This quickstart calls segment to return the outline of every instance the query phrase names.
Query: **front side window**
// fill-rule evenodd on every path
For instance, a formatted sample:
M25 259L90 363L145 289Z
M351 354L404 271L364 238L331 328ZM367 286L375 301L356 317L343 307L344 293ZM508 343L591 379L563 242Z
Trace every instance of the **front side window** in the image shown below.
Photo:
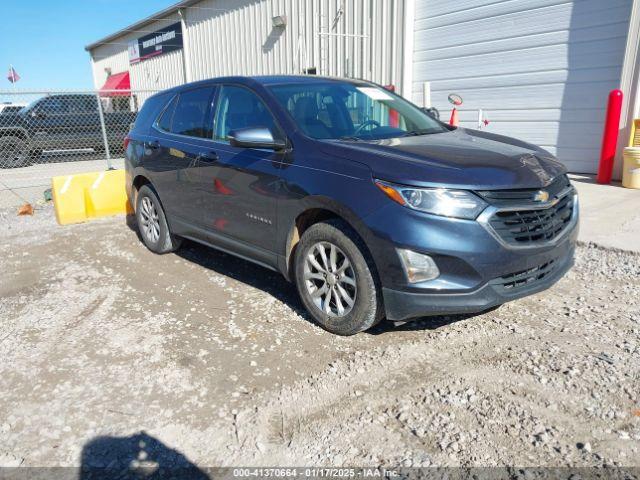
M224 141L228 141L230 132L240 129L247 128L268 128L271 132L275 139L278 135L279 130L272 115L261 99L253 92L243 87L229 86L223 86L220 93L214 121L214 139Z
M320 82L308 84L277 85L270 88L279 102L289 113L295 122L306 135L318 139L332 139L353 138L365 140L374 140L411 135L441 133L447 131L440 123L405 100L382 88L373 85L330 82Z
M212 98L213 89L209 87L185 91L179 94L171 119L169 131L176 134L194 137L209 138L210 134L205 125L205 121ZM161 123L164 118L164 114L159 127L165 130L166 124Z

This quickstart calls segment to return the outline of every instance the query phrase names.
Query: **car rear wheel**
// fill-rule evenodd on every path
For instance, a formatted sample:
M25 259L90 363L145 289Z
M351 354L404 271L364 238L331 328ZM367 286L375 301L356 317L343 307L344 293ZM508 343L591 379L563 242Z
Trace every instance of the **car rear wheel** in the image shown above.
M0 137L0 168L15 168L29 165L30 161L29 151L26 143L21 138L13 136L7 136L3 137Z
M345 223L339 220L330 220L313 225L305 232L296 248L294 263L296 284L300 296L306 308L315 321L327 331L341 335L352 335L370 328L382 320L383 310L375 268L366 248L355 232Z
M138 192L136 202L136 217L138 229L143 241L149 250L159 254L169 253L178 249L182 240L170 232L164 211L155 191L149 185L143 185Z

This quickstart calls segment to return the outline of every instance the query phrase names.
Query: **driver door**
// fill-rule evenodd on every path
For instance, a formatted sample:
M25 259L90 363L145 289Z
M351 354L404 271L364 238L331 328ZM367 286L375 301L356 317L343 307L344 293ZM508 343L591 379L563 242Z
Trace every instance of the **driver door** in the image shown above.
M275 138L283 138L282 133L271 113L257 94L246 87L237 85L221 85L214 112L213 137L211 150L216 160L204 160L198 167L199 183L202 194L202 212L204 224L210 229L267 252L276 252L276 217L277 195L283 153L261 148L243 148L230 146L229 133L238 129L254 127L268 127Z

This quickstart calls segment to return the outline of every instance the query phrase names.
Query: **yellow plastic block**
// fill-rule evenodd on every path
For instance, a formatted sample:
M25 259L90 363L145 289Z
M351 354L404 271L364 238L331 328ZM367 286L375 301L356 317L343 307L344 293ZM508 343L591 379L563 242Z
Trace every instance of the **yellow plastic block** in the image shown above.
M132 210L127 198L125 187L125 170L112 170L110 171L96 172L53 177L52 182L52 192L57 222L62 225L84 222L92 218L130 213Z

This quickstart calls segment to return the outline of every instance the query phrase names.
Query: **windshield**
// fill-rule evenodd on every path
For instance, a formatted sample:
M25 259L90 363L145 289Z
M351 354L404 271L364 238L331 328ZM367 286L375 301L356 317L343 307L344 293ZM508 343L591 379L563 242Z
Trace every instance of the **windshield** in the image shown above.
M438 133L448 131L439 122L403 99L382 88L367 84L355 85L347 83L323 82L324 83L278 85L270 88L280 103L290 114L296 123L305 134L316 139L376 140L411 135Z

